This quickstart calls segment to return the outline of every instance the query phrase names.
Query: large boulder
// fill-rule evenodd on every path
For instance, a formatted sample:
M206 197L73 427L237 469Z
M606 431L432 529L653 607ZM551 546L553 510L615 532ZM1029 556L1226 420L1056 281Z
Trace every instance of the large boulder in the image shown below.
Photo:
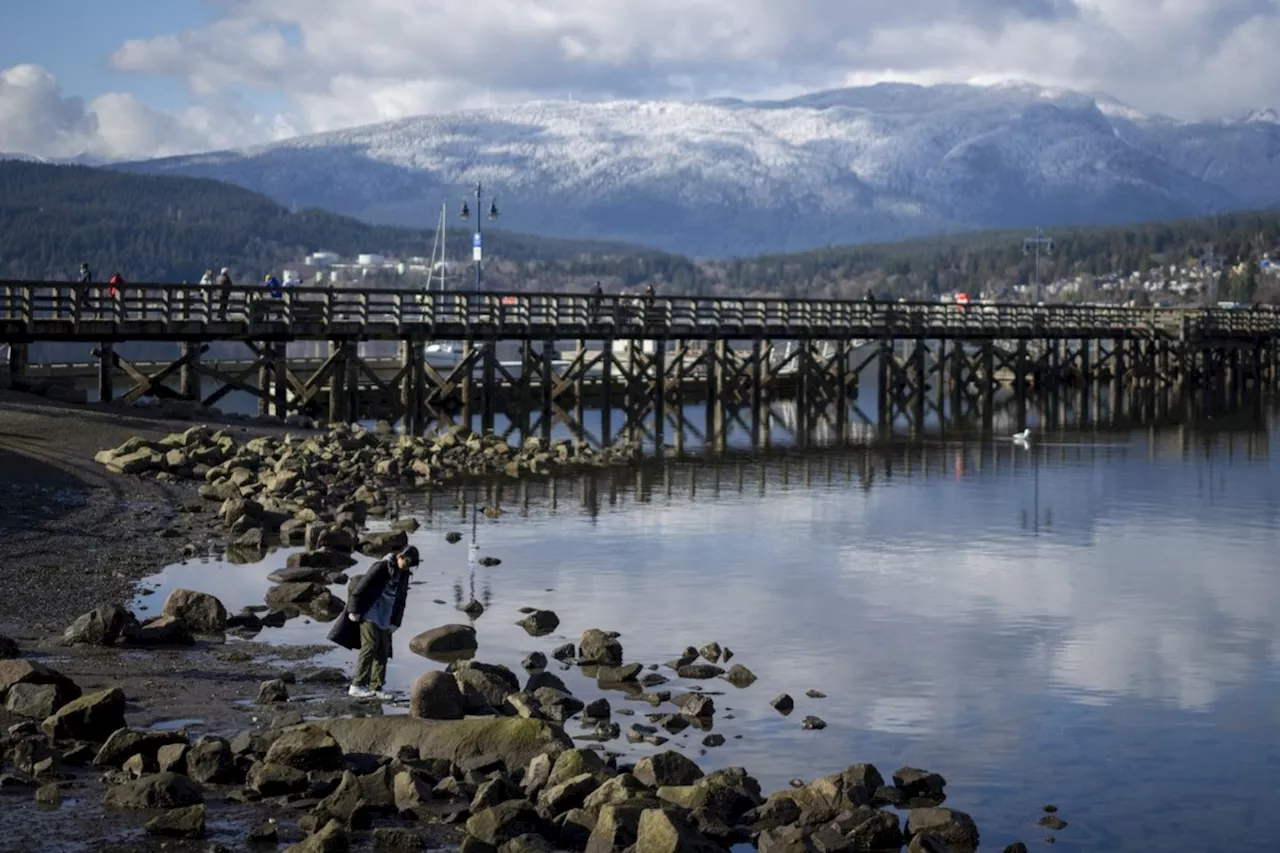
M406 548L408 544L408 536L406 532L399 530L376 532L367 533L359 542L358 549L363 553L370 556L381 557Z
M131 613L119 604L110 604L101 606L78 617L64 632L63 643L67 645L86 645L113 646L128 626L136 622Z
M595 628L584 631L580 640L577 658L579 664L586 665L592 664L616 667L623 663L623 650L621 644L614 635Z
M909 811L906 824L906 836L910 839L917 835L926 833L938 836L956 853L971 853L978 848L980 838L978 829L972 817L964 812L946 808L914 808Z
M541 827L541 820L529 803L522 800L509 800L479 811L467 819L466 828L468 835L488 845L500 846L522 835L537 833Z
M56 741L78 740L100 743L104 742L116 731L125 727L124 715L126 703L125 694L119 687L85 695L64 705L42 722L41 727L47 736Z
M453 666L453 675L465 699L468 712L478 714L490 713L494 710L503 708L508 697L520 689L519 682L515 674L504 666L473 661L459 663Z
M556 755L574 745L561 727L543 721L514 717L457 720L453 721L427 721L408 716L385 716L347 719L334 719L323 722L325 728L341 746L342 752L394 757L405 747L415 748L422 759L436 759L460 763L483 756L491 756L501 761L509 770L526 767L533 758L544 753Z
M185 589L174 589L167 598L162 609L162 615L180 618L194 631L200 633L218 633L226 628L227 612L222 602L212 595L206 593Z
M203 796L199 786L184 776L170 772L149 775L108 789L104 797L104 805L111 808L130 809L170 809L203 803Z
M37 684L19 683L9 689L4 707L14 714L38 720L42 720L51 715L70 700L62 699L56 686L48 684Z
M306 771L334 771L343 769L343 749L321 724L305 724L286 729L272 743L264 758L267 763L283 765Z
M466 713L466 703L462 692L455 678L447 673L439 671L427 671L414 682L410 692L410 715L416 718L434 720L455 720L464 718Z
M458 624L448 624L431 629L412 638L409 646L411 652L426 657L448 657L473 653L478 649L475 627Z
M159 750L168 745L185 745L189 742L184 731L149 731L120 728L109 736L93 760L94 767L103 768L118 768L135 755L143 755L145 764L149 765L157 761Z
M53 685L57 690L60 703L64 703L81 697L81 689L69 678L59 672L40 663L23 659L0 660L0 698L5 697L10 689L16 684L44 684Z
M123 637L127 644L144 647L167 646L189 646L194 644L195 640L189 625L179 617L162 615L139 625L135 623L126 626Z
M244 774L236 767L234 755L227 740L216 736L203 736L185 752L186 774L195 781L204 784L228 784L240 781Z
M679 814L665 809L646 809L641 813L638 823L635 853L719 853L723 848L705 838Z
M677 752L668 750L642 759L636 764L633 774L643 784L651 788L666 786L692 785L705 774L692 760Z
M313 582L291 582L277 584L269 588L264 597L266 604L273 609L282 610L291 607L302 609L307 609L312 601L326 597L330 594L326 585Z

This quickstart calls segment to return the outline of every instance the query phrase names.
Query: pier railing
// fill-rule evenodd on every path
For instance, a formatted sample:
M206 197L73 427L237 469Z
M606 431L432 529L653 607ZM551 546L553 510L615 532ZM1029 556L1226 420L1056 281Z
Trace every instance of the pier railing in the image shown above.
M1098 305L955 304L930 302L881 302L817 299L601 296L563 293L419 292L401 289L290 287L273 297L263 286L225 288L170 284L85 285L48 282L0 282L0 340L221 338L247 334L284 335L294 339L452 337L536 338L541 337L719 338L868 338L913 337L985 338L1267 337L1280 335L1280 313L1270 310L1144 308Z

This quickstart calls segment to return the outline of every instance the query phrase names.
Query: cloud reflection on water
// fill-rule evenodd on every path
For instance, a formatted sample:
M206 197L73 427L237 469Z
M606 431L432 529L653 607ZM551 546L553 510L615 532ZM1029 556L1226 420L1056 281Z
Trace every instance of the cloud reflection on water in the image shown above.
M686 468L660 469L642 485L647 502L636 501L634 474L558 482L554 510L545 496L523 509L508 488L501 520L479 522L480 553L502 557L502 566L478 570L477 588L489 588L489 609L477 622L481 659L516 667L525 653L575 639L588 626L620 630L629 661L662 662L690 643L724 642L761 680L745 692L721 684L719 729L735 740L705 757L708 766L747 765L774 788L789 778L868 759L894 766L915 761L966 781L976 808L1003 789L1001 778L1035 773L1046 749L1081 769L1113 748L1135 761L1136 775L1164 773L1165 753L1135 754L1129 745L1149 727L1182 725L1175 713L1220 714L1260 689L1274 702L1280 631L1274 617L1280 597L1271 575L1277 539L1270 461L1264 458L1148 455L1144 434L1098 449L1036 447L1037 457L1015 457L1010 447L939 447L927 475L900 462L888 476L881 462L843 453L790 460L785 480L774 462L762 497L757 463L700 471L692 498ZM425 557L390 672L401 689L431 665L407 652L408 638L437 624L468 620L453 608L453 586L468 584L467 546L445 544L444 530L469 531L469 518L444 494L414 540ZM165 588L186 584L218 595L232 607L261 601L267 571L285 563L282 551L260 566L176 566L161 579ZM534 641L513 624L524 605L553 608L563 620L558 632ZM1237 721L1237 732L1208 735L1212 753L1229 752L1264 734L1261 709ZM323 631L297 620L261 638L315 643ZM780 718L766 702L784 689L798 699L791 718ZM1022 526L1039 490L1039 510L1053 519L1036 532ZM797 721L812 712L830 723L826 733L802 732ZM563 675L575 693L595 695L595 687L575 671ZM601 504L594 519L582 504L593 488ZM326 659L349 667L355 656L339 649ZM813 686L829 694L822 701L802 697ZM674 739L694 751L699 735ZM650 711L609 694L615 705Z

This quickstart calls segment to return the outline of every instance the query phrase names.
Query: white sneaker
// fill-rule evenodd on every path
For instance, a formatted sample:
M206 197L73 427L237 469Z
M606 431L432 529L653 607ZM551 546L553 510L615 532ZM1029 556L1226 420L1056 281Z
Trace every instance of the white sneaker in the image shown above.
M373 698L375 694L371 689L352 684L349 688L348 693L350 697L361 699L366 699Z

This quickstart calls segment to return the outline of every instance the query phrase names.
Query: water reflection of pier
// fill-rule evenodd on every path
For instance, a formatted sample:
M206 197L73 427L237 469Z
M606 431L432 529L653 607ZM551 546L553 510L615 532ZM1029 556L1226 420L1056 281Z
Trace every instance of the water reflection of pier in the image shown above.
M409 499L411 510L469 521L473 501L523 516L532 511L575 514L584 511L593 518L603 508L648 503L657 499L716 500L740 495L839 486L868 490L894 480L916 478L954 480L1040 466L1096 468L1138 458L1153 463L1168 460L1217 459L1255 461L1269 459L1269 434L1248 415L1235 424L1151 426L1141 440L1130 440L1134 425L1118 425L1111 430L1049 432L1025 449L1010 441L936 438L915 440L900 437L817 450L740 451L714 455L649 459L631 468L593 471L564 476L451 488Z
M1170 389L1107 396L1078 392L1051 392L1019 396L1009 389L992 397L988 404L952 409L946 405L930 410L924 422L887 420L854 404L844 411L839 407L811 408L805 416L799 401L775 400L757 409L751 407L723 408L716 429L707 431L697 409L674 409L663 412L660 431L655 417L627 417L620 430L608 432L580 429L575 434L595 447L622 439L651 442L683 454L688 446L719 451L742 446L765 448L782 446L802 448L864 443L904 430L907 435L919 437L931 435L1008 436L1030 425L1036 430L1130 431L1136 428L1194 423L1212 415L1215 423L1221 422L1225 412L1234 411L1236 419L1254 417L1262 410L1258 405L1232 410L1213 405L1206 407L1201 396ZM512 423L503 434L509 439L540 434L541 423Z

